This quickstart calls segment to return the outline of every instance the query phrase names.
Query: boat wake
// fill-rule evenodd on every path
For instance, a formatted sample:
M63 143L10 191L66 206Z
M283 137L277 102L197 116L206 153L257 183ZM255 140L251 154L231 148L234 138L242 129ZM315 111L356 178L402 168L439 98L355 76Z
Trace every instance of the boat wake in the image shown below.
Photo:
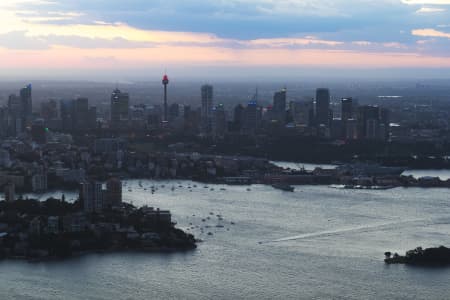
M273 240L258 242L261 244L277 243L297 240L317 238L340 235L350 233L360 233L390 229L390 230L407 225L410 226L423 226L421 227L436 225L450 224L450 220L447 216L446 218L430 219L414 219L398 221L389 222L377 224L359 226L353 227L328 230L310 233L306 233L294 236L287 237Z

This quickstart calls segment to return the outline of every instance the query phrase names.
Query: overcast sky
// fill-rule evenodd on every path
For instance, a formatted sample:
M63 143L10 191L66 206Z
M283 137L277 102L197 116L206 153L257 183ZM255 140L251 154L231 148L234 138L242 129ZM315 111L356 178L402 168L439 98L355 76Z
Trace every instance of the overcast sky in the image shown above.
M351 74L379 73L380 69L389 70L397 76L411 76L412 69L419 78L422 72L428 77L450 77L450 0L227 0L126 0L0 0L0 76L4 78L20 76L90 79L101 77L119 80L163 73L165 68L180 76L198 75L215 77L222 73L231 76L255 75L276 76L303 71L320 74L320 72L338 74L353 70Z

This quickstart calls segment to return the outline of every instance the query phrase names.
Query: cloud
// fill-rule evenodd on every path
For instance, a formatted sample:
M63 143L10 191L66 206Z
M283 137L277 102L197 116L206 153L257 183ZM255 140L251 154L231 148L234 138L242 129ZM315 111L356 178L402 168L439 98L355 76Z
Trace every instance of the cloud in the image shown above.
M412 31L412 34L416 36L427 37L433 37L446 38L450 39L450 33L442 32L444 31L440 31L433 29L428 28L424 29L416 29Z
M37 50L41 49L47 49L50 47L46 41L39 38L30 38L26 36L26 31L14 31L4 34L0 34L0 44L3 48L14 49L20 49L24 50L31 49Z
M450 5L450 0L402 0L403 3L410 5Z
M353 41L352 44L359 46L368 46L373 45L373 43L369 41Z
M450 17L447 6L450 1L366 0L340 0L330 1L308 0L239 0L215 1L193 0L130 0L126 1L110 0L0 0L0 62L15 61L24 66L53 66L73 68L119 68L137 67L171 63L180 65L199 64L240 65L244 66L269 65L295 66L314 65L346 68L346 63L350 66L405 66L409 63L417 67L435 65L440 58L446 63L450 44L448 33L434 29L447 22Z
M432 7L423 7L416 11L416 13L421 14L434 13L445 12L446 10L447 9Z

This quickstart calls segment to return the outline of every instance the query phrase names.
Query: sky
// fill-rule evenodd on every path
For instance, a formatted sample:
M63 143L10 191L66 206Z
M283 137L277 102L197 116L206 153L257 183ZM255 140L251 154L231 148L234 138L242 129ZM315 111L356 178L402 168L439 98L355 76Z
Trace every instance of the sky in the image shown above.
M192 0L0 0L0 78L26 77L94 79L103 78L121 80L151 76L166 72L180 76L240 77L251 76L274 76L344 74L363 76L370 74L446 78L450 78L450 0Z

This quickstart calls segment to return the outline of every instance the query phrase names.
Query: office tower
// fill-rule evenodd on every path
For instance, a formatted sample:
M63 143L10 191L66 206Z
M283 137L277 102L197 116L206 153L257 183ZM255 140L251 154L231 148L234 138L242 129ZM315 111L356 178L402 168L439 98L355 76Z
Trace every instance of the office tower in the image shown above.
M328 127L330 122L330 94L329 89L323 88L318 88L316 91L316 119L317 125L321 125L322 124Z
M45 121L42 119L36 119L38 120L34 120L31 126L31 136L33 141L39 144L45 144L47 141L47 132L45 124Z
M357 140L358 138L358 121L355 119L349 119L345 122L344 127L345 125L345 138L348 140Z
M87 125L89 129L96 129L97 127L97 108L95 107L90 107L88 112L87 121Z
M209 85L203 85L201 88L201 114L202 126L202 130L204 134L210 134L212 130L212 124L213 96L213 86Z
M343 122L345 122L353 117L353 99L351 98L342 98L341 101L341 118Z
M254 134L257 129L259 128L260 120L261 122L262 114L261 107L259 107L256 101L250 101L245 109L244 129L247 133Z
M169 80L167 75L164 75L163 78L162 83L164 86L164 117L163 121L167 122L168 120L168 112L167 95L167 87L169 83Z
M385 108L380 108L380 139L387 140L390 138L390 113L389 109Z
M122 202L122 183L120 179L116 178L112 178L107 181L106 186L106 196L104 199L104 206L109 208L110 207L117 206L121 204Z
M103 209L103 192L102 183L93 181L85 181L80 183L79 194L79 199L82 205L84 211L89 213L96 212L101 212Z
M234 109L233 120L233 131L241 131L243 127L245 116L245 109L243 105L242 104L238 104Z
M192 133L198 133L200 127L201 119L201 109L197 109L195 110L190 108L192 107L188 106L184 106L184 113L183 111L184 119L184 128L185 132Z
M23 116L25 119L29 119L31 117L32 113L32 87L30 83L29 85L28 85L20 90L20 97L22 102L23 112Z
M227 129L227 125L226 112L223 104L219 104L218 106L214 107L213 112L213 134L216 136L222 136L226 133Z
M8 132L8 120L9 116L8 109L4 107L0 107L0 138L6 137Z
M41 117L47 120L57 119L58 115L58 111L57 102L54 100L50 100L46 102L43 102L41 105Z
M73 116L72 118L74 122L74 129L77 130L85 130L89 128L89 100L86 98L78 98L74 100L72 108L73 110Z
M290 110L294 124L300 125L311 126L313 122L314 116L314 105L312 101L308 101L310 102L291 102L290 105Z
M25 127L24 110L23 103L21 98L15 95L10 95L8 99L8 105L7 128L7 134L10 136L17 136L23 132Z
M22 99L16 95L13 94L9 96L8 101L8 109L10 114L16 116L14 117L20 118L23 116L24 108Z
M272 110L274 118L274 119L284 124L286 119L286 99L287 93L286 89L284 89L280 91L275 93L273 99L273 105Z
M365 105L367 106L362 106L358 108L358 137L364 139L379 139L380 111L379 106Z
M180 113L180 105L176 103L174 103L170 105L168 115L169 120L172 121L179 117Z
M8 202L14 202L15 200L15 187L14 183L10 182L5 185L4 192L5 201Z
M273 110L276 112L285 112L286 110L286 99L287 93L286 89L282 89L284 90L279 91L274 94L273 103Z
M120 126L121 121L128 121L129 117L129 94L127 93L122 93L119 89L115 89L112 94L111 97L111 125L114 127Z
M61 100L60 103L60 116L62 124L62 129L65 131L70 131L73 129L74 125L74 113L73 115L74 107L74 101L72 100Z

